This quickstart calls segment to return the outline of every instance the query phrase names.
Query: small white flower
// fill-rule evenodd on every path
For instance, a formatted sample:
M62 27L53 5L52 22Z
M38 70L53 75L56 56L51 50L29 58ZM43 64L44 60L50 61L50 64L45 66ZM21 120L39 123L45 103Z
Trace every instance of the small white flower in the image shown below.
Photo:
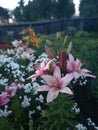
M29 98L25 95L23 100L21 104L22 107L25 108L29 106L30 106L30 104L31 98Z
M88 129L84 126L82 125L84 124L80 124L80 123L76 125L76 128L79 130L86 130Z
M34 109L33 111L29 111L29 115L28 113L29 118L32 118L32 114L36 113L35 112Z
M0 117L4 116L2 117L8 117L12 112L12 110L8 110L7 111L8 107L9 106L5 105L4 110L0 109Z
M40 105L36 107L37 110L41 110L41 106Z
M74 107L71 109L77 113L80 113L80 109L77 104L78 103L75 103Z

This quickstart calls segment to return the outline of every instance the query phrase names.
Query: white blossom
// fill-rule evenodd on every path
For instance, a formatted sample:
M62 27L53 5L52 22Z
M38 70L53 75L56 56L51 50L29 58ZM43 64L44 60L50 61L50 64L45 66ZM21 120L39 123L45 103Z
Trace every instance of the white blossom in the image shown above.
M40 105L35 108L40 111L41 110L41 106Z
M34 109L33 111L29 111L29 115L28 113L29 118L32 118L32 114L36 113L35 112Z
M31 98L29 98L25 95L22 102L21 101L21 106L24 108L29 107L27 106L31 106L30 105Z
M80 124L80 123L76 125L76 128L79 130L86 130L88 129L84 126L82 125L84 124Z
M12 110L8 110L7 111L8 107L6 104L4 107L4 110L0 109L0 117L5 116L3 117L8 117L12 112Z

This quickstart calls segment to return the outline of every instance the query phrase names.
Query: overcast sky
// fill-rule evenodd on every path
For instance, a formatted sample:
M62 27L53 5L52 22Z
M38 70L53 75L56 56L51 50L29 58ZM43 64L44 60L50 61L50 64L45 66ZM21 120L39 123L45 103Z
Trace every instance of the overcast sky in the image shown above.
M17 5L17 3L21 0L0 0L0 6L8 9L13 10ZM73 0L75 4L76 13L78 16L79 12L78 10L79 4L79 0ZM25 4L27 4L29 0L24 0L25 2Z

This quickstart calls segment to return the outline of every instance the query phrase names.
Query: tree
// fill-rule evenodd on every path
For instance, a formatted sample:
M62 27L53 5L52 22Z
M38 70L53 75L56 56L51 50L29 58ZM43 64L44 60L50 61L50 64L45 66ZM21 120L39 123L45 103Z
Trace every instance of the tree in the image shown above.
M43 20L43 19L46 20L50 19L65 18L69 18L73 15L75 11L74 7L73 0L35 0L29 1L27 5L25 6L24 7L23 0L20 0L19 6L15 8L17 9L14 10L14 14L15 16L17 21L28 21Z
M98 17L98 0L81 0L80 3L80 9L79 7L80 13L80 17L91 17L89 18L94 17Z
M32 0L34 1L30 1L29 0L28 5L26 5L24 9L25 21L33 21L38 20L40 16L39 17L40 13L39 8L40 8L38 2L38 0Z
M20 0L18 4L20 5L18 6L14 9L13 13L15 17L18 22L23 21L25 21L24 12L24 0Z
M57 0L59 1L55 0L56 7L55 8L56 17L59 18L69 18L74 14L75 10L73 2L73 0Z
M39 6L40 12L40 16L45 19L51 19L51 18L52 13L51 15L52 8L52 0L48 0L42 1L44 0L39 0Z
M9 11L6 9L2 7L0 7L0 20L8 20L10 16L9 15Z
M47 19L51 19L51 13L52 7L51 9L52 1L53 0L44 0L46 1L40 0L32 0L34 1L29 1L28 5L25 7L25 13L26 19L29 18L31 20L36 20Z

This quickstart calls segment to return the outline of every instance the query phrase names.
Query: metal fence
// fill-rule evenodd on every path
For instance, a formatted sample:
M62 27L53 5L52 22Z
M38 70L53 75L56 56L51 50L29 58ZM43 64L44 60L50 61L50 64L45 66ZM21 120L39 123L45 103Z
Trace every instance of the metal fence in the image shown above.
M76 28L78 30L82 30L90 32L93 31L98 31L98 18L90 18L86 19L67 19L53 20L38 22L26 22L20 23L16 25L11 25L11 24L3 26L0 26L0 37L8 34L11 35L11 32L14 32L17 36L21 30L25 27L29 27L31 25L35 31L36 33L47 34L51 34L55 33L59 31L66 31L67 27L71 26Z

